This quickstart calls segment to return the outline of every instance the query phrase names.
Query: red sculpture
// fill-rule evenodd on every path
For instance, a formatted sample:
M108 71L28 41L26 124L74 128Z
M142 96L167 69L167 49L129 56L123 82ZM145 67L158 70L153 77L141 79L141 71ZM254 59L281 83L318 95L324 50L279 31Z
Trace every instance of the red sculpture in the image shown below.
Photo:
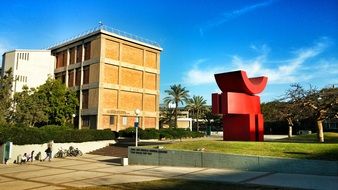
M222 92L221 94L215 93L212 94L212 112L215 114L223 114L223 140L246 141L264 141L264 129L263 125L264 121L260 109L260 97L255 95L263 91L267 83L267 77L262 77L248 78L245 71L239 71L229 72L225 73L215 74L215 78L218 85Z

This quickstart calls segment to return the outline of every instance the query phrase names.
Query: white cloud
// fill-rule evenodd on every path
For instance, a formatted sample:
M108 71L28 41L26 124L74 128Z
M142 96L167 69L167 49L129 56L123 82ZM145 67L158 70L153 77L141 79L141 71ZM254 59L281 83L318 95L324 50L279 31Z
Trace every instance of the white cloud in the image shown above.
M186 83L192 85L199 85L212 83L215 79L214 78L214 74L220 72L225 69L223 67L213 68L208 68L201 70L199 67L199 65L206 62L208 60L206 59L199 59L195 61L191 70L189 70L184 76L184 80L183 78L184 83Z
M310 70L314 71L313 70L318 72L323 73L325 72L329 74L338 74L338 59L334 58L329 58L331 59L323 59L319 60L317 66L313 68L306 68L306 69Z
M274 68L270 68L265 65L270 61L266 58L268 56L266 52L252 60L243 60L237 56L233 56L232 62L235 66L236 69L244 70L247 71L249 76L268 76L269 80L269 83L292 83L296 82L300 80L306 80L313 77L307 73L306 75L298 72L303 64L310 59L316 57L326 49L330 42L327 38L323 38L318 41L311 47L306 48L302 48L298 50L293 52L294 56L293 58L279 61L280 65Z
M273 0L269 0L267 1L263 1L265 2L258 3L244 7L240 9L234 10L230 12L227 12L223 13L223 18L224 19L220 20L220 24L221 24L227 21L235 18L245 14L249 12L251 12L259 8L265 7L268 6L274 2Z
M222 13L220 17L212 19L207 25L200 28L199 31L202 36L204 35L204 31L223 24L228 21L232 20L240 16L256 10L270 5L276 1L277 0L269 0L267 1L266 1L243 7L239 9Z
M200 61L196 61L192 69L188 70L184 76L183 81L191 85L198 85L215 83L214 74L234 70L243 70L247 72L249 77L266 76L268 77L269 84L284 84L293 83L301 81L306 81L315 77L315 71L318 71L318 65L308 65L305 67L303 64L318 56L330 45L330 41L326 38L321 38L310 47L302 48L292 52L293 57L286 59L274 61L275 60L270 61L268 57L270 50L270 48L266 45L259 47L252 45L249 47L259 53L259 55L252 59L245 59L237 55L233 55L231 61L231 65L227 67L223 66L205 67L201 68L199 67ZM338 73L338 62L329 62L322 60L319 63L323 69L330 70L327 72ZM308 71L305 73L303 68L310 67ZM206 63L206 60L201 61Z

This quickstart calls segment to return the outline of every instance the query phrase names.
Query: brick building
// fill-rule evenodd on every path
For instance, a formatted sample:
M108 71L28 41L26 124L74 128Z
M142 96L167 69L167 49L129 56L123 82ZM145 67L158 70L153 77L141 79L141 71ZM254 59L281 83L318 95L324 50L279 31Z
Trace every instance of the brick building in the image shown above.
M74 124L80 128L104 129L109 128L116 131L133 126L136 117L135 112L136 109L141 110L140 119L140 127L145 128L158 128L159 122L159 97L160 57L161 47L156 43L141 39L141 38L104 27L101 27L88 33L50 48L52 55L56 56L55 78L64 82L69 88L73 88L78 92L79 102L80 103L78 113L75 113Z

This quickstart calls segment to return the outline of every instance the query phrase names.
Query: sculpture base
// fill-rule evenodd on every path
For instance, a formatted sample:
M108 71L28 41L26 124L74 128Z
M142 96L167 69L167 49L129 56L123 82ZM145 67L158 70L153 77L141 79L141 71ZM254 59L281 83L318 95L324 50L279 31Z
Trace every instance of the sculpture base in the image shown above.
M223 140L226 141L264 141L264 132L263 115L261 114L228 114L223 116Z

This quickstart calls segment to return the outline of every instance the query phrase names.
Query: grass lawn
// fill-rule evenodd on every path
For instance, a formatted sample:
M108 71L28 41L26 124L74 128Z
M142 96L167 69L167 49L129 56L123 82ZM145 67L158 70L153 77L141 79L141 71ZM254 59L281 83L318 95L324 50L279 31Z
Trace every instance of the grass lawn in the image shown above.
M305 135L301 135L295 136L291 138L287 138L279 140L277 141L284 142L314 142L314 143L318 142L317 137L317 133L313 133L315 134ZM325 132L324 135L325 143L338 143L338 133L332 132Z
M203 190L207 189L218 190L225 190L229 189L234 190L266 190L270 189L281 190L291 190L291 188L274 187L268 186L241 184L224 183L218 182L196 181L190 180L169 179L157 180L152 181L140 182L121 184L105 186L100 186L81 188L70 188L66 190L108 190L112 189L117 190L178 190L182 189L187 190Z
M328 160L338 161L338 144L334 143L310 143L298 140L296 138L306 139L308 140L316 136L313 134L306 137L296 137L288 142L245 142L214 140L206 140L188 141L178 142L171 144L164 145L164 149L181 150L195 150L205 148L205 152L214 152L230 154L251 155L256 155L278 157L283 157L305 159ZM331 142L337 142L338 134L336 133L326 133L327 139L331 139Z

